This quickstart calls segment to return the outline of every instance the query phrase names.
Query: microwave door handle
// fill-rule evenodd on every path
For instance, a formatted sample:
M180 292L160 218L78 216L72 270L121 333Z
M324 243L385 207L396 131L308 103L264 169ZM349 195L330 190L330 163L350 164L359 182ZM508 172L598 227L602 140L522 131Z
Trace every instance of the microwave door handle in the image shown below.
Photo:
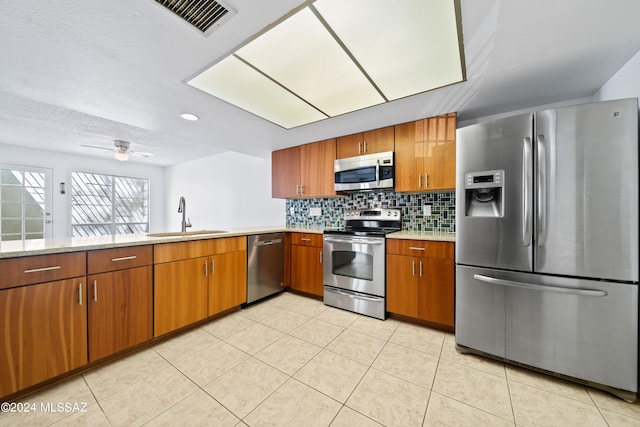
M376 183L379 188L380 182L380 162L381 161L377 160L376 165L376 171L375 169L376 177Z

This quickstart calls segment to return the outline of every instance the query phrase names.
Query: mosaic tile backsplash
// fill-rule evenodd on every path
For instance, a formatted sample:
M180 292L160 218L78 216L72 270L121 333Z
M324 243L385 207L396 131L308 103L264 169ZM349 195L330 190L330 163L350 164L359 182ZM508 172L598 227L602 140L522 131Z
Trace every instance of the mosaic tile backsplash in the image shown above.
M358 193L351 193L343 197L311 199L286 199L286 227L333 228L344 227L344 210L372 208L392 208L401 209L402 221L402 230L407 231L420 231L442 233L455 233L455 192L429 193L419 193L411 194L391 192L362 192ZM310 208L321 208L322 215L318 216L310 216ZM431 205L431 216L423 216L424 205ZM292 215L291 208L295 211Z

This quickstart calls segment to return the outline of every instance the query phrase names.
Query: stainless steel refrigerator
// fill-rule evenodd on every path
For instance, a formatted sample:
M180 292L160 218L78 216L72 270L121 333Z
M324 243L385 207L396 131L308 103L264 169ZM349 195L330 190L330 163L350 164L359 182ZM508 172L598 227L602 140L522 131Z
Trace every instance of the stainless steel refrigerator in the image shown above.
M638 100L632 99L592 103L525 114L460 128L457 132L456 259L456 343L461 351L476 351L599 385L628 400L634 400L638 389L638 232Z

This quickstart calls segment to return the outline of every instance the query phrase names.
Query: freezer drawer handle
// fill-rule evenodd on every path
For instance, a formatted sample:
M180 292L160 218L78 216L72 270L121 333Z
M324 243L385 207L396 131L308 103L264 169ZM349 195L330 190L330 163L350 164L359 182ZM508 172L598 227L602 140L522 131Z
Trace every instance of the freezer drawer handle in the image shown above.
M525 136L524 140L523 155L523 168L522 191L523 198L522 209L523 233L523 244L525 247L530 246L532 235L532 223L530 201L531 197L530 192L532 188L532 173L531 169L532 165L531 153L532 149L531 144L531 138Z
M538 285L495 278L477 274L474 274L474 279L485 282L498 285L534 290L569 294L583 296L604 297L608 295L607 291L600 290L576 288L567 288L555 286Z

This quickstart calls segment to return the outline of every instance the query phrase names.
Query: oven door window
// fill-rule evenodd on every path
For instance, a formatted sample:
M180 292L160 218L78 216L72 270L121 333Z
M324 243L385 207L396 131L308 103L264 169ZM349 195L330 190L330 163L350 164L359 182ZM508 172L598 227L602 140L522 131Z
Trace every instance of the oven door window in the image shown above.
M361 252L351 251L334 251L331 252L332 262L332 273L337 276L343 276L358 279L372 281L373 279L373 255Z

